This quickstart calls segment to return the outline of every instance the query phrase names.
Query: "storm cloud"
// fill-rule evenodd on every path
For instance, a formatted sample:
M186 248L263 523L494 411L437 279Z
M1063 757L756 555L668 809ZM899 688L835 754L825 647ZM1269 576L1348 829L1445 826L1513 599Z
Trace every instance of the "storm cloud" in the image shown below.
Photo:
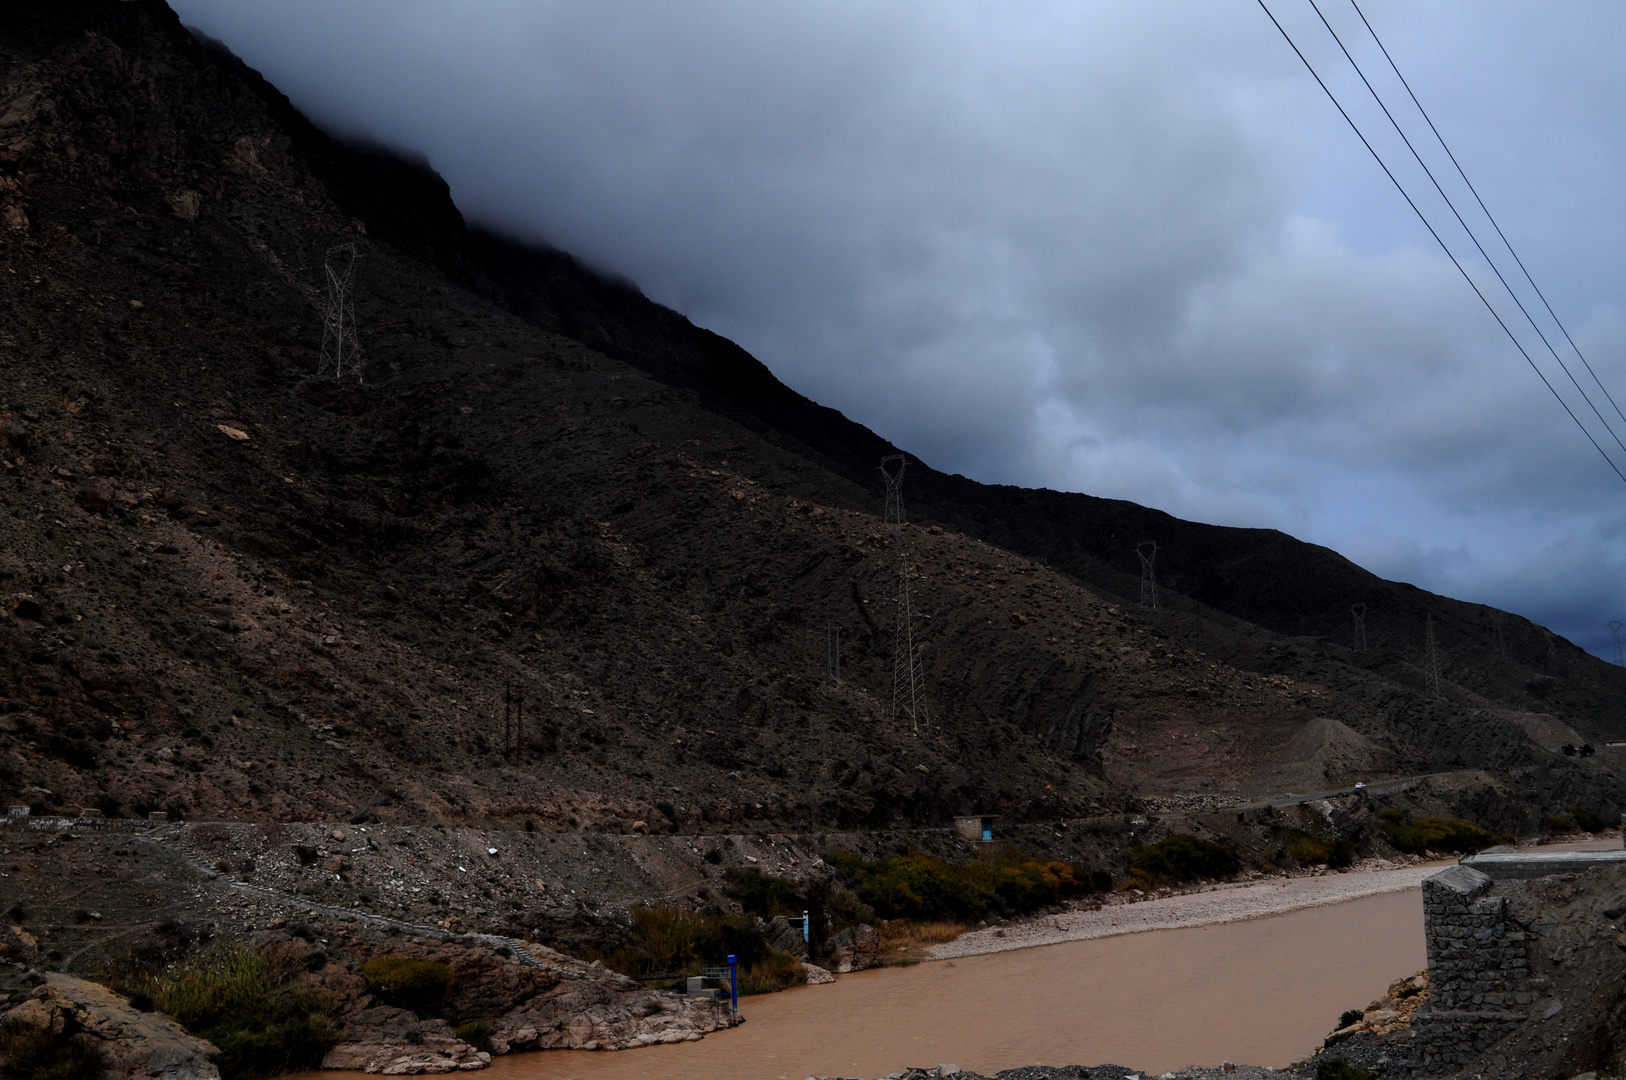
M183 20L224 41L327 128L425 152L470 219L557 245L634 280L649 296L742 343L795 389L843 411L939 467L981 478L1126 498L1206 521L1276 527L1337 549L1379 573L1523 613L1607 656L1605 621L1626 609L1626 491L1507 341L1252 0L1117 4L376 2L177 0ZM1626 79L1613 52L1626 31L1626 11L1612 5L1369 4L1365 9L1590 360L1620 401L1626 378L1622 103ZM1270 4L1343 98L1358 88L1304 0ZM1359 26L1346 0L1323 4L1341 32Z

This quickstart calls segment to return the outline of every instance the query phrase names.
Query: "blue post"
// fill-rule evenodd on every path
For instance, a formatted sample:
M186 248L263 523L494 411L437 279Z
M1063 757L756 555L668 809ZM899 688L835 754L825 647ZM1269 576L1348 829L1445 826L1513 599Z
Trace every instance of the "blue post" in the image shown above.
M738 1003L737 956L729 954L727 960L730 971L731 1009L737 1013Z
M803 929L804 943L810 943L809 918L808 910L804 910L803 915Z

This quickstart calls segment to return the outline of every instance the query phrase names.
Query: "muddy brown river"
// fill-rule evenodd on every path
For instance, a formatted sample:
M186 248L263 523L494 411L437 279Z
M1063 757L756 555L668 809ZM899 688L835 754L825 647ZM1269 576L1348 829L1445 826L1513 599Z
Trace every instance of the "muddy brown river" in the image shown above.
M1020 1065L1116 1062L1158 1072L1226 1060L1281 1067L1312 1052L1345 1009L1365 1007L1396 979L1425 967L1420 893L1411 890L1244 922L1124 935L847 975L835 983L742 1000L746 1025L690 1043L615 1052L551 1051L498 1058L482 1075L495 1080L801 1080L808 1075L874 1077L912 1065L949 1063L987 1073Z

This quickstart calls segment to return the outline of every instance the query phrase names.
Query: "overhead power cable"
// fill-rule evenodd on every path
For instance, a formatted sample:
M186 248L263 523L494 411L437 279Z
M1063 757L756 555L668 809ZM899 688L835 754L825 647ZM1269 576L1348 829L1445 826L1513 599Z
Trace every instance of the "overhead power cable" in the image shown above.
M1582 422L1533 359L1422 211L1293 39L1263 0L1257 0L1261 8L1365 147L1411 208L1527 363L1592 445L1621 480L1626 483L1626 475Z
M1417 150L1382 98L1372 84L1361 67L1330 23L1315 0L1307 0L1311 7L1316 13L1377 104L1433 185L1467 235L1527 321L1535 331L1542 343L1569 379L1572 384L1620 448L1626 453L1626 444L1581 385L1563 359L1559 354L1506 279L1498 266L1485 249L1475 233L1458 210L1451 198L1445 191L1432 171ZM1507 244L1504 236L1504 244L1511 251L1511 246ZM1601 381L1598 388L1603 389Z
M1626 415L1599 378L1540 289L1449 147L1372 26L1355 0L1351 0L1351 4L1432 132L1516 263L1569 344L1622 420L1626 422Z

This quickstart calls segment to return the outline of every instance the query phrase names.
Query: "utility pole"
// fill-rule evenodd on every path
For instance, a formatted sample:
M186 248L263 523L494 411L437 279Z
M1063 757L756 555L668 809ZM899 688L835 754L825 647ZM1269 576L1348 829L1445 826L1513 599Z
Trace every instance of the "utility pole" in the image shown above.
M1144 609L1155 612L1159 611L1159 597L1154 566L1158 548L1156 541L1143 541L1137 545L1136 551L1141 563L1141 584L1139 606Z
M1623 622L1617 619L1605 624L1611 629L1613 638L1613 663L1618 666L1626 666L1626 654L1623 654L1622 634Z
M1434 622L1431 614L1426 616L1425 673L1429 691L1437 701L1442 698L1440 663Z
M920 722L926 718L923 678L913 639L913 622L918 613L913 610L909 587L909 555L905 552L900 561L899 582L899 594L895 601L897 605L897 620L895 636L892 717L895 723L900 717L908 716L913 731L918 732Z
M903 524L906 520L903 499L902 482L907 459L903 454L882 457L880 469L886 485L886 498L883 522L887 524Z
M354 242L329 247L324 260L324 271L328 288L319 376L330 375L337 380L352 378L359 384L363 379L358 338L355 323L351 287L356 268L362 256Z
M1364 621L1367 607L1363 602L1351 605L1350 609L1354 622L1353 652L1360 654L1367 652L1367 641Z

